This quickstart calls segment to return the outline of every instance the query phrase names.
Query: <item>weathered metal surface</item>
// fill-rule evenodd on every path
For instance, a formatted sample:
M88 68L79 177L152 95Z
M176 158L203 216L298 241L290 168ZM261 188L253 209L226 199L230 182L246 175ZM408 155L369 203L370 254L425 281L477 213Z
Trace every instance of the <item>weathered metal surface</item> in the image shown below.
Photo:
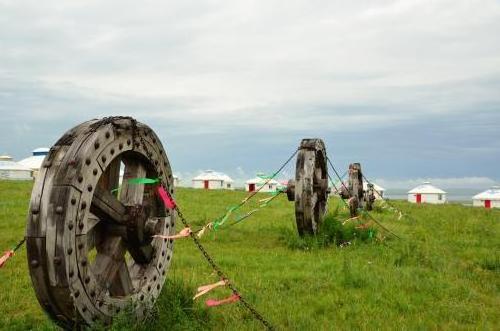
M74 328L81 324L110 323L115 314L130 305L140 318L144 312L145 308L153 304L161 291L173 253L173 242L151 238L153 234L173 234L175 215L165 208L150 186L128 184L127 178L144 177L166 179L169 191L173 194L173 181L171 169L164 149L155 133L147 126L128 119L121 118L110 121L88 121L68 131L51 149L36 180L32 194L26 232L29 269L37 297L42 307L57 324L65 328ZM124 169L125 177L119 195L113 192L118 187L120 170Z
M351 217L356 217L358 214L358 209L363 208L364 204L363 179L362 174L361 167L360 163L353 163L349 165L349 177L348 186L342 185L340 195L344 199L348 199L348 203Z
M369 211L373 210L373 206L376 199L374 185L370 183L368 183L366 192L364 193L365 203L365 208L368 212Z
M290 181L287 188L287 195L290 201L295 201L295 213L298 232L302 236L306 234L316 234L326 212L328 195L328 183L327 162L325 145L321 139L302 139L297 156L295 180Z

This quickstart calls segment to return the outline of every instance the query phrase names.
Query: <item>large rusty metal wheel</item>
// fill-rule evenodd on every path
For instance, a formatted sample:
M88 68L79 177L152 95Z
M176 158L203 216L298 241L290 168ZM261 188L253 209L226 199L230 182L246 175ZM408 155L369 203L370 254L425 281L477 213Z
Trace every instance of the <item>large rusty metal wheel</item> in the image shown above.
M287 196L290 201L295 201L295 212L297 228L300 236L307 234L316 234L322 222L327 210L327 202L329 193L326 150L324 142L320 139L303 139L299 147L296 164L296 175L294 180L290 180L287 187Z
M132 309L139 318L144 315L146 309L154 303L161 291L173 253L173 244L172 240L152 239L153 234L169 235L173 233L175 213L165 209L151 185L129 183L129 178L161 178L165 188L173 195L173 182L171 169L165 152L158 137L148 126L141 124L130 118L119 117L88 121L66 132L51 149L43 164L33 189L27 223L27 248L29 268L36 295L42 307L57 324L65 328L73 328L83 324L91 325L96 322L109 325L113 316L125 308ZM121 189L115 190L119 185L120 171L124 172Z

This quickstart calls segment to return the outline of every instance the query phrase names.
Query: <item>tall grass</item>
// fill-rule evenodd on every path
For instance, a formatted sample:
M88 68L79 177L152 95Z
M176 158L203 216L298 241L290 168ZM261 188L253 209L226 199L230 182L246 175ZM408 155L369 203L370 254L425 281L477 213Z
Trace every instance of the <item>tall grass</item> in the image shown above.
M318 238L299 239L296 233L293 205L280 196L269 206L238 225L223 228L202 238L203 244L247 300L279 329L292 330L367 329L473 329L496 330L500 324L500 240L500 211L479 209L450 204L442 206L412 205L405 202L394 202L396 206L414 216L397 221L397 215L378 207L372 215L403 239L395 239L376 226L376 233L370 238L367 231L356 228L357 222L347 222L344 228L340 224L350 217L337 200L331 199L329 206L330 214ZM192 242L186 239L176 242L174 258L168 278L157 305L145 322L134 321L132 316L122 313L114 322L112 329L136 330L155 329L190 330L206 329L221 330L256 330L262 327L247 311L237 304L206 309L203 300L191 302L195 287L216 281L216 277ZM37 302L28 275L25 250L21 250L0 272L0 328L11 330L52 330L54 325L46 318ZM0 182L0 247L7 249L23 236L31 183ZM176 198L184 213L194 226L202 225L222 215L227 207L241 201L245 192L219 192L188 189L179 189ZM223 298L231 294L227 288L219 288L206 298Z

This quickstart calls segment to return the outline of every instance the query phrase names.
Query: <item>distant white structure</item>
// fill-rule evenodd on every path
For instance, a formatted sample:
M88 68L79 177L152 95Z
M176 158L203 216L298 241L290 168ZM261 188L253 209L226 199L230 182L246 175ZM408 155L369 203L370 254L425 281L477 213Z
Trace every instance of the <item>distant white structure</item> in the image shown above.
M446 192L434 186L430 182L426 182L420 185L413 189L408 192L408 201L412 203L416 203L418 204L422 203L437 204L444 204L446 201Z
M382 187L372 182L373 186L374 184L374 190L377 192L374 192L374 193L376 200L383 200L384 196L385 188ZM363 189L366 194L368 187L368 183L365 181L363 181Z
M14 162L13 158L7 155L2 155L0 158L0 180L32 180L32 171L31 169L20 164L16 162Z
M228 189L232 190L234 181L230 177L223 173L217 172L213 170L205 170L204 172L197 176L192 179L192 184L193 188L204 189Z
M483 192L476 195L472 198L473 200L473 206L476 207L483 207L488 209L493 208L500 208L500 186L493 186L493 187Z
M29 157L19 161L18 163L22 165L31 169L33 178L35 178L39 171L41 167L46 155L48 154L50 149L49 148L41 147L43 148L38 148L32 151L32 156Z
M174 187L178 187L180 182L180 180L179 176L178 176L174 174L173 177L174 183Z
M257 190L259 190L259 192L275 192L277 189L282 187L282 185L277 181L273 179L269 180L270 179L264 179L258 176L263 176L263 174L256 174L258 175L254 178L250 179L246 181L245 189L249 192L253 192Z

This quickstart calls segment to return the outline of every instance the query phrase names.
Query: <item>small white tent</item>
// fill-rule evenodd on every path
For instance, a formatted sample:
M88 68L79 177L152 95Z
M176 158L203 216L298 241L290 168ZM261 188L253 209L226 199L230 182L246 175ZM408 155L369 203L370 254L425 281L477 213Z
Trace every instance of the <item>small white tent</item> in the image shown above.
M32 180L32 170L29 168L23 166L18 163L13 161L12 157L6 155L0 156L0 180Z
M422 203L439 204L444 204L446 201L446 192L434 186L430 182L426 182L420 185L413 189L408 192L408 201L412 203L416 203L418 204Z
M253 192L258 190L261 192L274 192L279 188L282 186L279 182L273 179L270 179L272 180L262 178L262 174L256 174L258 175L254 178L250 179L246 181L245 189L249 192Z
M193 188L210 189L234 189L232 185L234 181L230 177L225 174L211 170L207 170L192 179L192 184Z
M374 193L376 200L382 200L384 197L385 188L382 187L372 182L373 186L374 184L374 188L375 192ZM365 193L367 192L368 188L368 183L365 181L363 181L363 189Z
M180 180L179 176L174 174L173 177L174 183L174 187L178 187L180 182Z
M43 162L46 156L49 152L49 148L47 148L41 147L43 148L38 148L32 151L32 156L29 157L19 161L18 163L22 165L31 169L33 177L36 177L40 168L41 168Z
M500 186L493 186L492 188L485 191L476 195L472 198L473 200L473 206L478 207L484 207L488 209L491 208L500 208Z

